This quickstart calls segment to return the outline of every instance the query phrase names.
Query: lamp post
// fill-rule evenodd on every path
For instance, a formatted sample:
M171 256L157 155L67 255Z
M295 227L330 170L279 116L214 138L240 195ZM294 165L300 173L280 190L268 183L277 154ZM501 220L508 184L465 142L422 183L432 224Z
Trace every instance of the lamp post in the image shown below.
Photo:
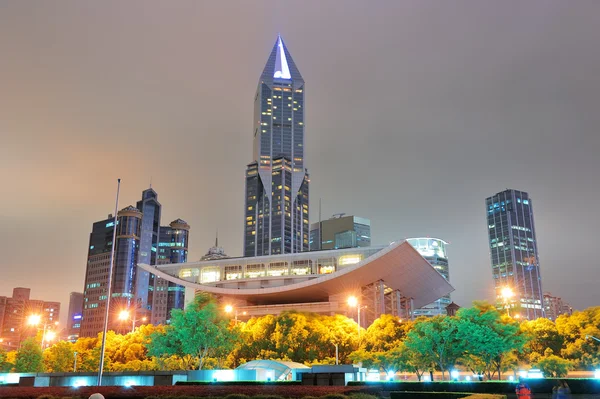
M505 287L501 290L501 296L504 298L505 306L507 310L507 314L510 318L510 308L509 299L513 297L514 296L514 292L509 286Z
M360 328L361 322L360 313L361 309L367 308L367 306L362 306L358 303L358 299L354 296L350 296L348 299L348 304L352 307L357 307L357 325L358 337L360 340Z
M106 337L108 329L110 306L112 279L114 265L115 251L115 245L118 220L118 208L120 185L121 180L120 177L117 181L117 189L115 205L114 226L113 228L112 243L110 255L109 270L106 289L107 297L105 305L105 309L103 331L98 373L97 382L97 386L101 386L102 380L106 342Z
M50 323L44 321L42 332L41 348L42 352L44 349L44 345L46 340L52 340L56 337L56 333L52 331L48 331L48 327L53 325L58 325L58 322ZM27 324L34 326L38 326L42 320L42 316L37 314L33 314L28 317Z
M124 321L128 320L130 318L130 314L128 310L124 310L119 313L119 320ZM136 322L139 321L145 322L148 319L145 316L140 319L135 319L135 313L133 317L131 317L132 321L132 327L131 332L135 332Z
M229 314L233 312L234 314L234 324L237 325L238 319L238 310L231 305L226 305L225 308L225 312ZM245 311L241 314L245 315L248 313Z
M73 370L74 374L76 372L77 362L77 356L78 352L76 351L74 351L74 361Z
M594 336L590 335L586 335L585 337L586 341L588 338L591 338L599 342L600 342L600 339Z

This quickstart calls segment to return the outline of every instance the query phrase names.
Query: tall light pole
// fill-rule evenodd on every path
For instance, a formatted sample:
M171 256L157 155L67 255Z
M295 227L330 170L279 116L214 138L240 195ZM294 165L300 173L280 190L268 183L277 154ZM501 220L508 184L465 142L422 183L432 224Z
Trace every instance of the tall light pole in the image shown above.
M514 296L514 292L509 286L505 287L501 290L501 296L504 298L505 306L507 310L507 315L510 316L510 306L509 299L513 297Z
M74 363L73 368L74 368L73 372L75 373L76 372L77 362L77 356L78 352L76 351L74 351Z
M351 295L348 299L348 304L352 307L356 306L357 308L357 325L358 337L360 340L360 336L361 322L360 313L361 309L367 308L367 306L361 306L359 303L357 298Z
M48 331L48 327L52 325L52 323L48 323L48 321L44 321L42 332L41 346L41 350L44 351L44 346L46 339L51 340L55 338L56 334L52 331ZM27 322L29 325L38 326L42 320L42 315L34 314L29 316ZM54 325L58 325L58 322L55 322Z
M101 386L102 375L103 371L105 350L106 342L106 338L108 327L110 304L112 279L114 264L115 246L116 236L118 225L118 207L120 184L121 179L119 177L118 181L115 205L114 219L112 243L110 257L109 271L107 285L107 290L104 322L100 358L97 382L97 386Z
M124 310L119 313L118 319L122 321L126 321L126 320L130 319L130 315L129 311L125 310ZM148 319L145 317L140 318L142 319L136 319L135 316L135 312L132 318L131 316L132 323L132 327L131 332L135 332L136 322L139 321L145 322Z
M229 314L233 312L234 314L234 324L237 325L238 319L238 310L231 305L226 305L225 308L225 312ZM245 311L241 314L245 315L248 313Z

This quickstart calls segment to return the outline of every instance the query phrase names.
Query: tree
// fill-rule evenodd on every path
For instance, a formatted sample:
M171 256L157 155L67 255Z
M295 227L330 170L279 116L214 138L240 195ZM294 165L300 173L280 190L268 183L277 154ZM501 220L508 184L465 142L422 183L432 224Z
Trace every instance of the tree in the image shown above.
M545 356L538 361L537 365L542 372L547 376L558 378L567 376L569 370L573 370L573 362L562 358L553 354L548 354L550 355Z
M546 348L551 348L554 353L560 353L564 342L564 338L559 333L555 323L548 319L544 318L539 318L534 320L526 320L521 323L520 326L521 333L528 337L529 341L525 344L523 353L525 356L524 360L532 362L531 355L536 354L542 357Z
M398 370L408 370L415 373L420 382L424 372L432 368L433 360L427 356L423 356L419 353L408 349L403 341L397 347L392 350L397 359Z
M44 351L43 355L45 368L46 368L47 372L73 372L74 358L73 343L66 341L60 341Z
M591 307L582 311L575 312L571 315L562 315L558 317L555 324L558 332L564 340L564 345L561 354L563 358L574 361L577 366L583 368L591 369L600 365L600 343L592 339L585 339L588 335L600 337L600 307Z
M171 325L164 327L164 332L156 331L151 334L151 341L145 344L148 350L148 355L158 357L169 357L175 354L184 360L184 365L189 369L197 368L202 369L206 359L210 357L222 357L233 349L235 342L237 338L235 332L228 329L228 321L219 313L215 301L207 294L197 295L194 301L184 310L173 310L171 317Z
M9 352L1 348L0 349L0 372L8 372L12 369L13 365L9 360Z
M462 357L463 361L473 368L482 367L490 379L496 372L500 380L503 369L506 365L505 358L508 354L521 350L528 339L520 332L519 325L512 318L501 314L491 305L484 302L475 302L473 307L460 309L457 313L458 321L457 338L464 343L463 347L464 353Z
M28 372L44 372L44 367L42 359L42 351L39 344L35 338L29 338L22 343L22 344L16 355L15 371L19 373Z
M459 324L457 317L439 316L428 319L415 321L413 328L408 334L405 343L408 350L414 351L424 358L436 364L442 373L442 379L445 379L445 371L456 364L458 359L463 353L464 342L458 339L457 334Z
M400 321L398 317L393 315L384 314L374 321L367 329L365 334L363 343L367 351L382 352L388 351L394 348L405 338L408 331L412 326L410 322Z

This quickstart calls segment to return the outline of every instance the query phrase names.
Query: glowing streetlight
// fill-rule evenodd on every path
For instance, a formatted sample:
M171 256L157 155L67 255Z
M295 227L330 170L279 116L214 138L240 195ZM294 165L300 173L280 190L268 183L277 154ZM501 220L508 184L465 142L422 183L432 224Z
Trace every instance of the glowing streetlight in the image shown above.
M132 323L132 327L131 332L135 332L136 322L140 321L145 322L147 321L147 317L145 317L145 316L140 319L135 319L135 313L133 317L131 316L129 311L127 310L123 310L118 314L118 319L122 321L126 321L130 319L131 317Z
M124 321L129 319L130 315L129 316L129 311L125 310L122 310L119 314L118 318L120 319L118 320Z
M510 316L510 308L509 299L513 297L514 296L514 292L513 291L510 287L507 286L501 289L501 297L504 298L505 306L507 310L507 315Z
M224 309L226 313L230 314L231 313L233 312L234 314L234 324L237 324L238 320L238 310L231 305L226 305ZM244 311L241 313L245 316L247 313L248 312Z
M43 329L42 333L41 348L43 352L44 346L46 340L50 341L56 337L56 333L52 331L47 331L49 325L47 321L44 321ZM38 326L42 321L42 316L38 314L34 314L27 317L27 324L34 326ZM58 322L55 322L54 325L58 325Z
M360 319L360 310L365 308L368 306L362 306L358 303L358 299L354 296L350 296L348 299L348 305L352 307L356 307L357 309L357 319L358 337L360 340L360 326L361 322Z

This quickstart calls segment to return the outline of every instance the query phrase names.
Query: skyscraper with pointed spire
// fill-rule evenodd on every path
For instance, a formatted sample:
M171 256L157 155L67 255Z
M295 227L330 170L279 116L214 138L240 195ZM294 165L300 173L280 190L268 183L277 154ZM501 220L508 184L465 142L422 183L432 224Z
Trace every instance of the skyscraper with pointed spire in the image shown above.
M309 176L304 163L304 81L282 39L279 35L259 80L254 102L253 153L254 161L247 166L246 175L244 237L244 256L257 256L287 253L295 253L309 250L309 223L308 219L309 205Z

